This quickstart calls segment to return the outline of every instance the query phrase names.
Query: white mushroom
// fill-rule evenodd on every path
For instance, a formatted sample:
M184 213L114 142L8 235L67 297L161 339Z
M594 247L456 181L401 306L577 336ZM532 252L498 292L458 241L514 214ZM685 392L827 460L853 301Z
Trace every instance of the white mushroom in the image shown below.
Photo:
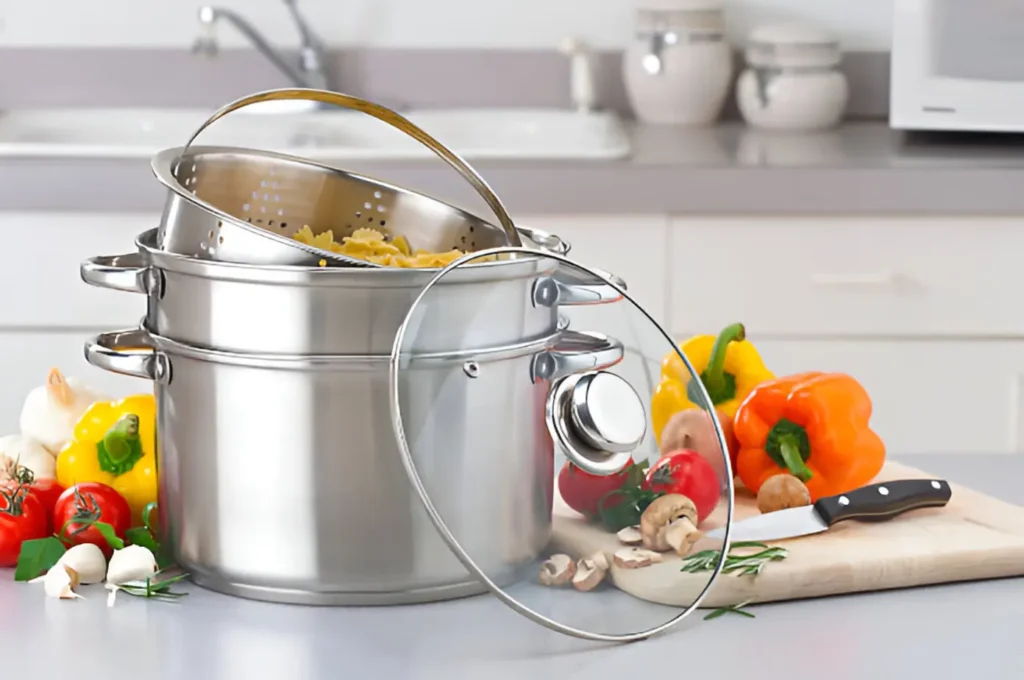
M611 567L607 555L603 551L599 551L587 558L590 560L601 569L607 570Z
M639 526L632 526L624 528L617 532L617 537L622 544L629 545L640 545L642 542L642 535Z
M673 550L680 556L685 556L696 541L703 535L697 528L698 516L696 506L689 498L681 494L667 494L656 499L646 508L641 517L640 531L644 548L661 552Z
M573 578L576 572L576 565L572 558L567 555L561 554L554 554L542 563L539 575L539 580L542 585L549 586L559 586L569 583Z
M634 569L646 567L652 564L663 562L663 557L659 553L639 547L632 547L619 550L613 556L613 561L616 566L625 569Z
M603 581L607 570L594 562L592 559L582 559L577 563L575 575L572 579L572 586L580 591L588 591L592 590Z

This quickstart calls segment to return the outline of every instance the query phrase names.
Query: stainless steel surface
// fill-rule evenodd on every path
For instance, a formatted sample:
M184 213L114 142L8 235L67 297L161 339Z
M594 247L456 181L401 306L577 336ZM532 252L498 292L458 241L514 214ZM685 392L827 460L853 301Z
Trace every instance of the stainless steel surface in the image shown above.
M707 583L687 606L670 607L636 598L618 601L613 587L562 598L557 588L538 586L538 568L510 580L506 564L493 558L493 530L485 523L467 524L466 513L472 513L470 506L451 508L451 481L437 469L444 467L451 416L451 397L485 380L491 367L466 363L444 380L424 380L415 378L422 361L417 336L425 320L446 313L450 306L444 279L475 269L471 258L503 253L515 257L530 253L521 248L499 248L477 253L443 268L421 290L396 335L390 361L390 393L392 425L405 472L422 505L443 540L465 568L514 611L554 631L583 639L622 642L642 639L673 626L697 608L722 568L722 558L707 575ZM571 327L584 319L622 341L617 358L609 351L554 361L533 361L530 392L500 398L493 419L501 423L527 410L534 426L533 435L543 437L544 466L561 469L561 459L546 459L549 448L594 474L609 475L619 471L630 457L639 462L657 455L657 443L648 426L648 414L630 385L642 384L652 366L659 367L667 353L675 353L693 376L699 392L692 398L696 406L703 407L713 424L728 483L719 502L727 503L726 526L733 516L733 486L727 448L715 411L691 364L664 330L621 289L622 300L615 304L565 309ZM581 455L575 444L584 441L583 430L618 445L619 452L597 451ZM537 253L530 256L548 260L582 278L601 279L599 274L558 255ZM538 477L537 504L550 508L556 495L552 478ZM483 288L480 295L466 303L478 312L495 305ZM639 429L630 417L616 424L617 411L638 411L644 421ZM537 371L536 365L572 365L574 372ZM605 600L598 615L589 603L594 598ZM640 431L641 436L627 453L625 444ZM471 331L474 314L470 314L464 332ZM612 468L608 461L620 456L625 459ZM551 408L555 399L565 410ZM494 442L503 443L503 437L496 432ZM588 334L595 339L609 338L605 335ZM488 507L502 500L487 499ZM628 392L616 381L626 381ZM495 456L493 449L481 455Z
M269 43L255 27L240 14L228 8L212 6L202 6L198 11L200 33L193 46L192 51L212 58L218 53L217 36L217 22L223 19L234 25L263 57L272 64L296 87L307 87L325 90L332 89L326 70L325 46L299 11L296 0L283 0L300 35L299 60L295 66ZM303 102L303 108L320 108L320 102Z
M591 373L581 377L573 388L570 409L571 419L580 437L593 448L614 453L632 452L641 443L646 433L646 413L642 401L629 383L617 375L608 373Z
M523 245L507 210L481 176L459 156L395 111L356 97L313 89L288 88L247 95L221 108L199 126L182 148L159 153L152 163L154 173L169 191L158 237L160 247L171 252L196 257L251 264L339 265L378 268L382 265L301 243L290 237L307 224L316 235L331 229L336 241L361 227L371 227L391 237L404 236L412 248L441 253L456 248L465 251L499 245ZM425 145L467 180L499 218L500 229L444 203L318 163L285 155L230 148L189 148L203 130L230 113L258 103L294 100L317 101L368 114ZM393 204L385 202L385 192Z
M86 343L85 359L103 369L154 381L158 407L157 446L161 462L159 500L161 527L178 563L206 588L258 599L313 604L393 604L446 599L483 591L446 548L404 479L389 418L388 357L348 356L321 357L240 355L192 348L136 329L103 334ZM434 467L430 482L450 487L441 504L446 513L487 529L489 570L512 580L525 568L529 570L549 539L552 506L540 496L553 485L554 450L537 410L529 406L541 402L548 383L534 382L532 370L538 356L562 354L562 337L569 339L567 354L579 355L586 335L566 332L539 341L468 354L480 370L475 380L464 379L465 353L425 356L406 371L411 400L405 407L409 418L425 418L416 410L437 405L446 413L445 430L433 433L437 451L444 454ZM613 349L606 338L592 337L592 350L599 355ZM460 389L434 395L437 388L459 379Z
M770 541L809 535L826 531L829 527L812 506L802 506L759 515L733 523L731 530L731 541ZM706 537L714 539L724 538L724 530L716 529L706 532Z
M136 239L137 253L90 258L79 267L82 278L91 285L148 295L146 327L157 334L187 344L239 353L307 354L389 354L395 334L419 291L433 276L430 270L391 268L376 270L356 268L261 267L187 258L157 249L154 230L149 230ZM549 336L558 329L558 308L622 299L615 287L549 268L549 260L524 260L490 263L445 279L450 285L451 307L445 316L427 319L419 337L424 351L444 351L456 346L474 348L505 345ZM501 302L489 311L490 323L475 327L476 335L458 334L482 285ZM566 251L568 245L537 229L529 235Z

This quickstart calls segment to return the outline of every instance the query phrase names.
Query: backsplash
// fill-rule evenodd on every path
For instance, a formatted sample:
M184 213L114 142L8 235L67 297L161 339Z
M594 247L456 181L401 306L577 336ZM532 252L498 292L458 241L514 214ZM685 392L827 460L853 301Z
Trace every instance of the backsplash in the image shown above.
M329 45L346 47L551 49L567 36L577 35L602 48L620 49L629 39L634 0L299 0L300 6ZM176 0L101 0L93 3L76 0L5 2L0 10L0 47L132 47L165 48L188 47L196 36L196 10L201 3ZM725 0L733 41L740 40L752 24L779 19L806 19L820 24L838 35L847 49L861 51L887 51L890 47L892 0ZM283 45L295 44L297 37L281 0L220 0L213 3L239 10L272 40ZM235 30L223 27L220 38L226 48L245 44Z

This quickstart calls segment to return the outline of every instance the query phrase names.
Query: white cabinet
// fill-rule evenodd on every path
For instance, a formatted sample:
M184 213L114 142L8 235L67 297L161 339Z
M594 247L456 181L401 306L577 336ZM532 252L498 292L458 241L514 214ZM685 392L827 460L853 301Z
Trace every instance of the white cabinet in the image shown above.
M25 397L32 388L45 383L49 369L56 367L66 374L81 378L94 388L114 396L120 396L152 390L152 383L139 379L117 375L92 367L83 359L83 343L96 332L82 331L50 331L41 332L0 332L0 367L3 389L0 389L0 435L17 433L19 415Z
M568 240L573 245L568 257L584 265L603 269L620 277L626 282L628 292L648 313L668 330L672 327L668 302L669 287L668 216L647 214L643 215L589 215L555 216L525 215L516 217L517 223L551 232Z
M1024 384L1024 267L1024 217L986 218L820 218L678 218L670 222L672 332L681 338L696 333L713 333L729 323L741 321L777 375L808 370L836 370L850 373L864 384L874 400L874 424L892 453L1024 451L1024 408L1019 394Z
M0 308L0 328L115 327L136 324L145 313L145 299L140 295L99 289L82 283L79 273L80 261L93 256L129 253L135 251L134 240L138 234L157 225L159 214L101 213L0 212L0 224L6 264L0 271L0 289L4 290L4 301Z
M754 341L768 366L779 375L815 370L845 372L857 378L871 395L874 407L872 426L884 440L890 453L906 454L944 452L1024 452L1024 399L1024 341L767 340L754 337Z

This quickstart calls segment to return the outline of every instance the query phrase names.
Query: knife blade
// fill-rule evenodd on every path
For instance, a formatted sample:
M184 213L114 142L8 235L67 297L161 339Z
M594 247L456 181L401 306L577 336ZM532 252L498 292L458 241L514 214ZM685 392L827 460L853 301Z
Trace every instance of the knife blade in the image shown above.
M915 509L944 507L951 498L951 489L947 481L934 479L908 479L872 484L844 494L821 498L812 505L786 509L756 516L733 524L730 540L768 542L800 537L826 531L837 523L848 520L867 522L886 521ZM707 538L724 539L726 529L720 528L706 532Z

